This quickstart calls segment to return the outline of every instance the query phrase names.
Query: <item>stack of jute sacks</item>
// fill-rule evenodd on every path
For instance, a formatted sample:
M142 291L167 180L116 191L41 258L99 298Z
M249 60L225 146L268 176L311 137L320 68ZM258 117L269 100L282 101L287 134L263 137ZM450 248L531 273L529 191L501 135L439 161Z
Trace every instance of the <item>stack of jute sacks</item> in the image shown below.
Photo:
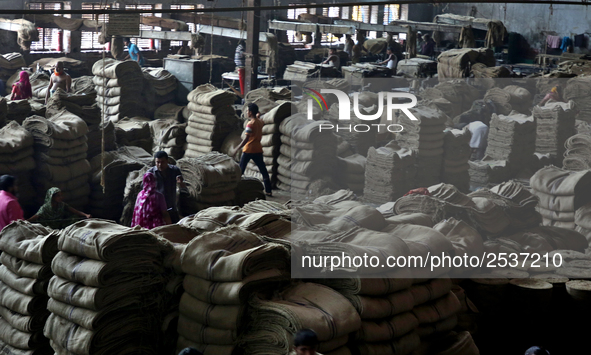
M116 221L120 218L123 211L123 201L126 179L130 172L141 169L149 164L153 159L151 154L137 147L122 147L115 151L107 152L103 156L99 154L90 160L91 168L90 184L91 188L89 207L89 213L94 217L107 219Z
M279 165L277 159L280 153L281 145L281 134L279 127L283 120L290 116L294 108L291 103L287 102L270 105L260 105L264 99L259 99L254 101L259 107L263 124L263 135L261 140L261 144L263 148L263 158L272 183L276 185ZM255 177L262 179L258 168L252 160L246 167L245 175ZM248 124L249 118L244 121L244 128Z
M154 94L154 105L157 107L166 103L174 100L175 94L177 87L178 81L174 75L162 68L142 68L143 74Z
M448 118L446 114L439 110L429 107L416 107L409 110L418 120L413 120L401 111L398 115L398 123L404 126L404 131L398 133L396 139L402 147L412 149L416 155L417 178L414 182L413 187L426 187L440 182L440 177L443 165L444 143L444 134L445 124Z
M535 106L533 109L533 116L536 123L536 143L535 152L543 154L550 154L553 162L557 159L562 160L565 150L565 143L567 139L575 134L575 106L573 100L567 103L557 102L550 102L543 106ZM558 161L555 163L559 164L562 162Z
M100 124L101 120L101 112L96 103L96 93L92 94L69 94L59 87L50 97L46 106L46 117L52 116L60 110L65 109L70 112L81 118L88 126Z
M7 122L7 118L8 110L7 100L3 97L0 97L0 128L5 126Z
M578 112L577 119L587 122L591 122L591 102L590 104L588 98L591 93L591 78L586 76L576 77L569 80L564 90L564 98L567 100L571 100L575 102Z
M234 94L217 88L210 84L205 84L198 87L189 93L187 97L189 102L187 107L191 113L186 129L187 137L187 149L185 153L185 157L197 157L213 151L220 151L223 142L227 135L238 127L239 121L234 109L232 106L237 97Z
M151 153L153 143L150 129L149 120L142 117L127 117L115 123L115 132L118 146L134 146L142 148Z
M512 175L510 168L506 160L496 160L490 157L485 156L481 161L468 161L468 163L470 168L468 172L470 177L470 184L474 187L486 187L489 185L505 181L510 178Z
M37 116L32 116L26 119L23 126L34 136L36 168L33 182L40 196L44 196L46 190L52 187L57 187L62 190L64 202L69 203L73 208L81 209L88 204L90 190L89 181L90 165L87 159L87 137L88 127L82 119L64 109L48 119Z
M99 60L92 66L93 81L96 86L97 98L97 104L107 119L116 122L120 119L127 117L142 116L146 114L145 109L145 104L142 94L144 87L144 78L140 67L136 61L119 61L108 58L103 60Z
M88 140L88 144L87 159L91 160L94 157L102 152L103 148L103 139L104 141L104 152L112 151L117 149L117 142L115 130L115 126L112 121L105 121L107 122L95 125L89 125L89 131L87 135Z
M554 166L548 166L538 171L531 177L530 182L533 194L539 198L538 210L543 218L542 224L546 226L554 226L574 230L575 228L575 214L578 209L591 201L591 172L587 170L576 172L560 169Z
M566 140L565 145L566 149L564 153L563 167L568 170L577 171L589 169L591 168L591 135L585 133L581 133L572 136Z
M0 271L0 349L7 354L52 354L48 339L43 336L43 328L48 317L49 313L46 308L48 300L47 289L49 280L53 275L51 269L51 263L58 251L57 244L57 233L40 225L19 220L5 227L0 235L1 264Z
M185 292L182 296L179 307L178 339L177 352L186 347L195 347L206 355L231 355L237 347L239 333L246 324L246 312L249 307L248 298L251 292L277 288L277 282L289 279L289 251L286 245L268 241L253 233L236 226L231 226L218 229L214 232L206 232L197 236L187 244L181 258L182 271L186 273L183 285ZM221 259L215 256L221 250L225 250L225 256Z
M416 157L413 151L406 148L401 148L394 140L384 147L376 148L371 147L369 150L365 170L365 177L364 198L368 201L374 203L382 203L394 201L410 190L416 173L415 162Z
M337 164L336 155L337 141L336 136L330 131L320 129L321 125L330 122L326 121L311 121L307 119L305 114L297 114L291 116L283 121L279 128L282 135L281 140L283 149L278 159L279 167L278 182L277 187L283 190L302 195L306 195L311 181L327 177L332 178Z
M510 167L514 171L527 167L531 162L535 150L536 132L536 126L532 116L528 116L512 111L508 116L492 114L492 116L488 138L488 145L485 154L495 160L503 160L507 161Z
M452 129L445 131L444 142L444 160L442 176L442 181L454 185L463 192L468 192L470 188L470 176L469 174L470 166L468 162L471 156L471 150L470 146L471 134L467 129L463 130Z
M180 213L183 215L190 215L212 206L234 205L235 191L241 179L241 171L239 165L228 155L216 152L212 152L196 158L186 158L180 159L177 163L183 174L187 187L188 191L182 190L179 197Z
M359 154L354 154L345 158L337 157L338 162L337 171L335 178L339 185L345 188L347 188L359 194L363 194L365 183L365 175L367 158Z
M186 131L187 123L180 123L176 120L172 119L159 119L149 122L150 129L152 136L153 146L152 148L154 153L157 151L165 151L170 156L176 159L180 159L184 156L186 144L186 138L187 136Z
M31 185L31 181L32 173L36 165L34 158L33 137L30 133L15 121L11 121L5 126L0 129L0 175L9 174L16 177L19 190L19 202L25 211L29 213L37 212L28 209L35 209L35 200L36 194Z
M144 229L132 229L102 220L86 220L77 223L61 231L58 242L59 251L52 263L52 270L55 275L50 281L48 291L50 298L47 308L51 313L44 329L45 336L49 338L56 353L97 354L130 353L157 354L161 313L160 306L165 284L163 261L165 254L161 241L157 236Z
M26 117L27 117L31 114L32 110L31 103L27 100L15 100L13 101L8 101L7 106L7 119L16 121L20 124L22 124Z

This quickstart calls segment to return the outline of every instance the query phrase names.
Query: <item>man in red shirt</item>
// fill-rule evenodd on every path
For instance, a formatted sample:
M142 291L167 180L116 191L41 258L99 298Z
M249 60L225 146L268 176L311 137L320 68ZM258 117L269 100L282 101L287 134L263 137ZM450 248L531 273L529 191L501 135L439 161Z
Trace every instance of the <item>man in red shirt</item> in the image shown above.
M15 176L7 175L1 175L0 180L0 230L12 222L19 219L24 219L23 211L16 197L17 189Z

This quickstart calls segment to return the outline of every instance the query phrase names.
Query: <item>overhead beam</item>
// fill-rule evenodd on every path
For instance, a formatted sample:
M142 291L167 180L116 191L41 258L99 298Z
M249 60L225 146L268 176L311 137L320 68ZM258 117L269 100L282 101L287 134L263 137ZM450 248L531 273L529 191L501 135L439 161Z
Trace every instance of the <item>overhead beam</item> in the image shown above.
M256 89L258 85L259 47L259 42L256 37L260 32L261 12L256 10L247 13L246 19L247 27L247 33L245 53L245 76L244 95L249 92ZM247 0L247 5L251 7L260 7L261 3L261 0Z
M129 36L132 37L151 39L179 41L191 41L191 37L193 33L185 31L164 31L144 30L140 30L140 34L137 36ZM242 39L247 39L247 32L233 29L223 28L212 26L201 26L197 25L197 31L204 35L211 35L231 38ZM259 32L259 42L267 42L267 34L263 32Z
M343 34L355 34L355 29L353 26L345 24L344 25L338 24L322 24L299 22L280 21L276 20L269 20L269 29L280 30L287 30L303 32L314 32L318 31L322 33Z
M0 21L0 30L3 30L17 32L21 29L21 25L16 23Z
M221 27L235 29L245 29L246 25L242 20L226 17L208 15L192 13L188 13L186 9L184 13L183 13L177 13L173 14L172 18L178 20L183 21L187 23L191 23ZM199 9L200 11L204 9Z
M458 25L444 24L398 20L391 22L390 25L369 24L348 20L334 20L335 24L352 26L359 30L386 32L403 33L407 32L410 26L413 30L435 31L439 31L451 33L460 33L462 26Z
M445 17L441 17L437 16L436 19L436 23L441 24L446 24L464 26L470 26L474 29L482 30L487 31L488 29L488 23L476 22L478 21L462 20Z

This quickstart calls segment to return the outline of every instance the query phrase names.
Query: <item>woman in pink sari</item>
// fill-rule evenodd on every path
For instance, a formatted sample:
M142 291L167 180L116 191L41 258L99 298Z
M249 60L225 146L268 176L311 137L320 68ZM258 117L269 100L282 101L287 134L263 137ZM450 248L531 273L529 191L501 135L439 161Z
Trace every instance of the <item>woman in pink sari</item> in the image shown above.
M156 190L156 177L151 173L146 173L143 177L143 188L136 200L131 227L140 226L144 228L150 229L167 224L171 224L171 220L168 212L164 195L157 191Z
M32 98L32 90L31 85L29 79L29 74L25 71L21 71L19 75L19 81L13 84L11 96L11 100L17 100L28 99Z

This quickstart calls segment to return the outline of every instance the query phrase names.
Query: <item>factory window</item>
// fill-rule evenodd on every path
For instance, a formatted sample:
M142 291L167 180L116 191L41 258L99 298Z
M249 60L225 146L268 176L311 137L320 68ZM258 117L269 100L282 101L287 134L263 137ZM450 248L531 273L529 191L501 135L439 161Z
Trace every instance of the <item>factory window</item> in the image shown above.
M378 6L371 6L370 19L370 24L378 24ZM376 38L377 36L377 32L375 31L371 31L369 32L368 33L368 38Z
M340 14L340 7L330 7L328 8L323 8L322 12L323 16L325 16L333 18L339 18ZM322 38L321 41L331 43L338 42L339 38L329 33L330 34L322 34Z
M31 43L31 51L55 51L64 52L69 50L70 46L70 31L63 30L59 28L49 27L50 28L38 27L39 35L39 41ZM33 2L28 4L28 8L31 10L69 10L71 7L69 2ZM71 17L71 15L65 15L62 17Z
M370 6L368 5L364 5L362 6L353 6L352 9L352 20L355 21L366 23L370 23Z
M173 9L194 10L198 8L204 8L204 4L172 4L169 8ZM187 23L189 31L191 32L195 32L195 23ZM181 46L183 42L179 41L171 41L170 44L172 46Z
M139 38L132 38L131 41L137 45L140 49L145 50L147 49L152 50L156 49L159 45L158 41L153 39ZM154 9L162 9L162 4L139 4L137 5L125 5L125 9L153 10ZM149 26L140 24L140 30L150 30L159 31L162 29L157 26ZM141 13L140 15L145 17L150 16L162 17L162 13Z
M398 4L389 4L391 5L386 5L384 11L384 18L383 25L387 25L391 22L400 19L400 5Z
M341 19L348 20L350 19L350 7L342 7L341 12Z
M105 45L99 43L100 30L98 31L81 31L81 50L89 51L90 50L99 50L103 49ZM99 25L108 22L108 14L101 14L97 15L93 14L83 14L82 19L97 20ZM110 9L110 5L101 4L93 3L82 3L82 10L91 10Z
M297 20L299 15L301 14L308 13L308 9L304 8L297 8L293 9L288 9L287 18L291 20ZM289 43L290 42L296 42L296 35L295 31L288 30L287 33ZM295 6L301 4L290 4L290 6Z

